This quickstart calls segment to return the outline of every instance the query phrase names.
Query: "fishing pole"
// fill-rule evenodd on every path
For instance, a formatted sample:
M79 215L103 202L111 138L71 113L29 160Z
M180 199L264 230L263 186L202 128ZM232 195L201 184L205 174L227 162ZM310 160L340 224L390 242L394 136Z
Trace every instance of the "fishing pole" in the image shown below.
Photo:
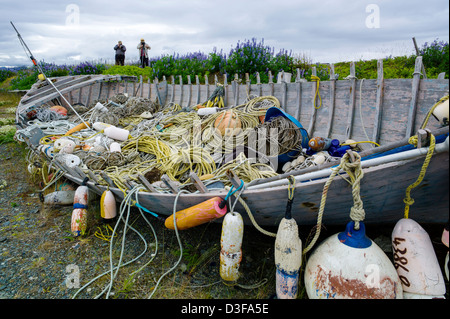
M41 66L38 64L31 51L25 42L15 26L11 20L10 22L17 34L19 40L25 52L30 58L34 66L35 65L38 69L38 70L43 76L47 82L51 85L67 104L86 126L88 128L90 128L90 124L89 126L84 120L76 111L63 95L53 83L44 73Z

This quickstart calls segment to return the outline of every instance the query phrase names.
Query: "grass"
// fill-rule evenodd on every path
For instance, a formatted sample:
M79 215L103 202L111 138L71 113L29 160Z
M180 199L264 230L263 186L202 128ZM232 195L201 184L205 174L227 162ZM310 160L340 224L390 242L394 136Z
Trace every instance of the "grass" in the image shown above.
M15 93L9 92L2 88L0 88L0 145L14 142L14 135L16 131L14 124L14 120L15 112L16 108L20 101L21 97L20 95Z

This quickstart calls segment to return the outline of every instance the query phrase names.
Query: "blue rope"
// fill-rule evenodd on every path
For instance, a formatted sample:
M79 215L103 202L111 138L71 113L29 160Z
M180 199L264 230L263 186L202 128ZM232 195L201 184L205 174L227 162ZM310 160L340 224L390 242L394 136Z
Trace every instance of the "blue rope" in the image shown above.
M241 183L239 187L233 191L234 185L232 185L228 193L225 198L225 201L227 201L229 197L242 188L244 184L244 182L245 181L241 180Z

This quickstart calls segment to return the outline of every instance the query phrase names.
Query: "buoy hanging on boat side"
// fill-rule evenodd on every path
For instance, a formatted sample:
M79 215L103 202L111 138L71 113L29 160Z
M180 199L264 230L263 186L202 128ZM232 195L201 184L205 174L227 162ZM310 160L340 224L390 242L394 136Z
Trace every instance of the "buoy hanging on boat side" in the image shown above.
M365 235L365 227L363 222L359 222L360 230L354 230L354 222L352 221L347 224L345 231L331 236L325 240L317 247L309 258L306 265L304 281L307 294L310 299L403 299L403 294L401 283L394 267L389 259L379 246Z
M442 126L445 126L449 124L449 100L447 95L447 99L442 102L441 102L445 97L441 100L439 104L435 107L432 113L433 115L439 122Z
M107 221L111 220L115 218L117 214L116 207L116 201L112 192L108 189L108 190L104 191L101 197L100 203L101 209L101 217Z
M73 209L71 221L71 228L72 234L76 237L82 235L86 231L87 225L87 214L88 192L88 187L86 186L87 180L85 179L82 184L82 185L78 187L75 193L73 201Z
M244 226L242 216L236 212L230 212L225 215L222 226L221 241L220 264L220 275L225 283L232 285L239 279L239 268L242 257L242 245Z
M299 273L302 262L302 243L299 237L298 230L298 225L291 215L291 209L294 196L295 186L295 179L290 175L289 180L290 184L288 189L289 193L285 216L280 222L275 242L275 254L276 276L276 291L278 299L293 299L297 298Z
M398 221L393 230L392 235L393 260L403 287L404 297L409 299L423 298L426 296L432 296L435 298L444 298L445 290L445 282L432 244L428 233L415 221L409 218L403 218Z
M176 223L177 229L182 230L190 228L213 220L224 216L227 212L227 208L225 200L220 197L213 197L213 198L183 210L179 211L175 213ZM173 217L172 213L165 221L165 226L170 229L175 229Z

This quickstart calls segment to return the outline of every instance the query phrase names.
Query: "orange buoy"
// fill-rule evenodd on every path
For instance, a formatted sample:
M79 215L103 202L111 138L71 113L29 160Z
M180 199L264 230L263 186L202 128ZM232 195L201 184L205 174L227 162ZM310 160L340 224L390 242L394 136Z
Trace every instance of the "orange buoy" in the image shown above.
M235 112L231 110L227 110L229 111L224 111L219 115L218 116L215 121L214 126L220 132L222 136L232 136L237 134L237 133L241 128L241 121Z
M54 111L59 114L63 116L67 116L67 109L62 106L58 105L57 105L50 107L50 110Z
M178 230L182 230L190 228L213 220L224 216L227 211L227 208L225 200L219 197L213 197L213 198L183 210L179 211L175 213L176 225ZM173 217L172 213L165 221L165 226L170 229L175 229Z
M81 123L77 125L68 131L66 132L65 136L67 136L71 135L71 134L82 130L83 129L88 128L84 122L82 123ZM87 123L88 125L90 124L88 123Z
M87 180L86 178L82 184L82 185L78 187L75 193L73 201L73 207L74 209L72 213L71 224L71 228L72 234L76 237L81 235L85 233L87 226L87 214L88 192L88 187L86 186Z

